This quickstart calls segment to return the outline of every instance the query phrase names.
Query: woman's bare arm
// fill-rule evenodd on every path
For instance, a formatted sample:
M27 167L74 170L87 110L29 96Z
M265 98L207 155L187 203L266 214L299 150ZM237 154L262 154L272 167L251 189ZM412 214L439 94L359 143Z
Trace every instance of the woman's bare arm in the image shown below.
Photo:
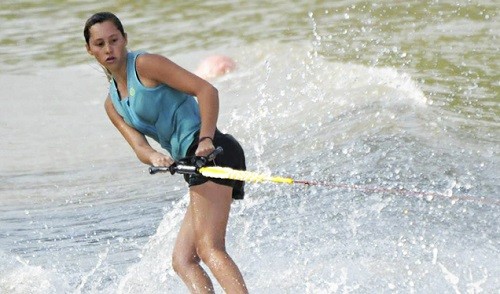
M200 108L201 124L199 137L209 137L213 138L216 128L219 111L219 99L217 89L207 81L184 69L168 59L160 55L150 54L145 54L138 57L136 67L142 83L147 86L153 87L162 83L183 92L197 97ZM202 140L196 153L199 155L205 155L214 149L213 144L210 140Z
M144 135L128 125L115 109L109 96L105 99L105 109L108 116L114 125L133 149L140 161L146 164L157 166L170 166L174 161L168 156L157 151L151 147Z

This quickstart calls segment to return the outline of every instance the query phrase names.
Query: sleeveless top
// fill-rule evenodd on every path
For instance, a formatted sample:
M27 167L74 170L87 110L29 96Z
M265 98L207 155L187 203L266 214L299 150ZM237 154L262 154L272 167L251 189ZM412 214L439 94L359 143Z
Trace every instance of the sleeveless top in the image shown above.
M158 142L162 147L166 149L175 160L185 157L188 149L200 128L201 122L199 109L199 105L194 97L185 93L179 91L165 84L161 84L153 88L145 87L139 80L136 70L136 60L139 55L145 53L140 51L128 52L127 59L127 84L129 96L121 99L113 78L110 83L109 92L114 107L127 124L146 136L151 138Z

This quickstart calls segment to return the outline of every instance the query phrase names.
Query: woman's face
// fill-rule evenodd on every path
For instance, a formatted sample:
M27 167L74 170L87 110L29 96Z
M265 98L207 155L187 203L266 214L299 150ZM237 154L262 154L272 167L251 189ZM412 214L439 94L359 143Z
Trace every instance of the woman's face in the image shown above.
M103 21L105 22L95 24L89 29L90 35L89 44L86 45L88 53L96 58L99 63L111 71L120 67L121 64L126 61L127 49L126 51L127 40L126 35L124 36L117 28L112 21Z

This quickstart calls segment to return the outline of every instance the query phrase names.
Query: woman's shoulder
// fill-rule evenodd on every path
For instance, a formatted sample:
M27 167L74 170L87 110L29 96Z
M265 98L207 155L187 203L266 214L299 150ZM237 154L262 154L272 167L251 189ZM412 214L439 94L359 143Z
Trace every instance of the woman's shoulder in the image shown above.
M141 59L142 59L146 56L150 55L149 53L143 50L137 50L133 51L128 51L128 59L136 62Z
M163 76L167 74L171 74L178 73L179 67L172 61L166 57L162 55L158 54L143 52L145 53L138 54L135 58L135 65L137 72L141 73L149 77L153 78Z
M134 51L135 71L140 81L144 86L149 87L155 87L162 83L161 76L168 76L168 72L165 70L172 68L169 67L170 61L162 55L149 53L144 51Z
M159 54L151 53L144 51L135 51L131 54L133 54L136 66L137 67L152 67L156 66L163 65L166 63L164 62L170 63L170 60L164 56Z
M133 51L129 54L132 54L136 60L136 62L141 62L145 63L150 62L154 63L164 61L170 61L168 58L160 54L147 52L148 51Z

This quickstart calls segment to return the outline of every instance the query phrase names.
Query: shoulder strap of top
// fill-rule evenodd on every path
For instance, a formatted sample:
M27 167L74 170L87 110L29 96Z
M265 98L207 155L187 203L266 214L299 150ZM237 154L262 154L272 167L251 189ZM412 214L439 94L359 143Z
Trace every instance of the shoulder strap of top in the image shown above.
M109 95L115 109L122 117L125 115L125 110L124 112L123 107L120 100L121 100L118 93L114 79L110 79L109 91Z
M129 89L129 96L134 96L133 93L130 93L130 88L133 87L140 86L141 84L137 73L136 66L136 61L138 56L147 52L143 51L137 50L139 51L132 51L128 53L127 64L127 81Z

